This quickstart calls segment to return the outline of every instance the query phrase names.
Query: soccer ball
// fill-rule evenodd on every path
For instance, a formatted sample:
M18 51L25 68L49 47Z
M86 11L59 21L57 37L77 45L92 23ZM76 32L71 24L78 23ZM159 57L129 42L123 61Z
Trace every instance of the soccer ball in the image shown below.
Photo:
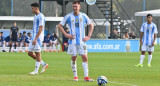
M106 85L108 81L106 77L105 76L101 76L97 78L97 84L100 86L105 86Z

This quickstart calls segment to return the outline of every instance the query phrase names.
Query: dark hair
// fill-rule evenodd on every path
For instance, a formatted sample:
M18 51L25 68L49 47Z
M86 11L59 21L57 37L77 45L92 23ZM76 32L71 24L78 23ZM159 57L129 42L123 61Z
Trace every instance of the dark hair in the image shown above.
M40 3L35 2L36 3L32 3L31 6L35 7L39 7L38 8L40 7L39 4Z
M46 35L51 35L49 33Z
M75 1L71 4L79 4L80 6L80 2L79 1Z
M27 35L28 33L28 35L32 33L28 32Z
M24 34L27 32L23 31L23 35Z
M2 35L3 33L4 32L0 32Z
M147 14L147 17L151 16L152 18L152 14Z

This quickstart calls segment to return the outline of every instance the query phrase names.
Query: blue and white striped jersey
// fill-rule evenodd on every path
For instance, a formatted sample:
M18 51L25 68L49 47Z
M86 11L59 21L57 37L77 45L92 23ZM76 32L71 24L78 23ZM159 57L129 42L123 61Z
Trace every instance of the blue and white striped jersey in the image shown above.
M76 38L71 40L69 39L68 43L71 44L76 44L77 45L84 44L83 39L85 36L85 24L89 25L90 24L92 23L88 16L84 13L81 13L80 11L79 15L76 16L72 13L74 12L70 13L64 17L64 19L59 23L63 26L66 24L68 24L70 33L72 35L76 35L74 37Z
M146 23L143 23L143 24L140 31L144 33L142 41L143 43L143 45L152 45L152 43L154 39L154 34L157 34L158 33L157 28L157 27L153 22L150 24L149 25L146 21Z

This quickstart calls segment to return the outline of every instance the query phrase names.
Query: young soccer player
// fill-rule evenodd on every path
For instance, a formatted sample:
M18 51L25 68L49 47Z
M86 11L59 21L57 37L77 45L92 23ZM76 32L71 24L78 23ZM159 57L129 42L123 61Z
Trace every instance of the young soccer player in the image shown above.
M33 33L32 40L29 45L28 54L28 55L34 59L35 60L36 60L35 66L35 70L32 72L28 74L30 74L35 75L33 74L38 74L38 71L41 63L42 67L41 73L45 72L45 70L48 66L48 64L47 64L41 60L41 49L42 43L44 39L44 34L45 20L44 16L39 10L39 4L37 3L32 3L31 5L32 9L32 13L36 14L35 15L33 22Z
M11 52L13 41L15 45L14 46L15 50L14 48L15 53L17 51L16 46L17 48L17 39L20 34L19 32L19 28L16 26L16 22L14 22L14 23L10 30L10 39L11 37L10 45L9 52ZM18 37L17 35L18 32Z
M88 16L84 13L80 12L80 7L81 9L80 2L78 1L74 1L72 4L73 12L68 14L68 16L67 14L61 22L60 21L59 28L64 35L68 38L69 38L69 41L68 54L71 54L71 65L74 76L74 81L78 81L77 68L76 62L77 56L77 52L82 58L82 62L83 60L82 64L84 72L84 81L93 81L93 79L91 79L88 75L89 73L88 68L88 64L87 51L85 42L89 40L92 34L93 30L93 28L94 28L92 23ZM85 24L89 25L90 27L89 33L88 36L85 36ZM66 25L64 24L68 24L69 26L70 34L67 34L62 26Z
M2 52L6 52L5 42L5 38L3 36L3 32L0 32L0 44L1 44L3 48L2 47Z
M148 22L144 23L143 24L140 31L141 31L141 35L140 39L141 49L142 53L141 51L140 62L140 63L134 66L139 67L143 67L143 61L145 57L145 52L147 51L149 55L148 56L148 67L151 67L152 53L154 50L155 40L157 36L157 32L158 33L156 25L152 22L152 16L153 15L149 14L147 16L147 21Z

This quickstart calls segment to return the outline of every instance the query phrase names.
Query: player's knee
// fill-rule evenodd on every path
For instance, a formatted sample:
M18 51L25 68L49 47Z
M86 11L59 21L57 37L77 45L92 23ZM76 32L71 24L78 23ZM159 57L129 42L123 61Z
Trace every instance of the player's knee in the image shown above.
M87 62L88 60L87 56L82 56L82 58L83 62Z
M76 61L77 57L78 56L72 56L71 60L72 58L72 61Z
M29 56L33 56L33 53L32 52L28 52L28 54Z

